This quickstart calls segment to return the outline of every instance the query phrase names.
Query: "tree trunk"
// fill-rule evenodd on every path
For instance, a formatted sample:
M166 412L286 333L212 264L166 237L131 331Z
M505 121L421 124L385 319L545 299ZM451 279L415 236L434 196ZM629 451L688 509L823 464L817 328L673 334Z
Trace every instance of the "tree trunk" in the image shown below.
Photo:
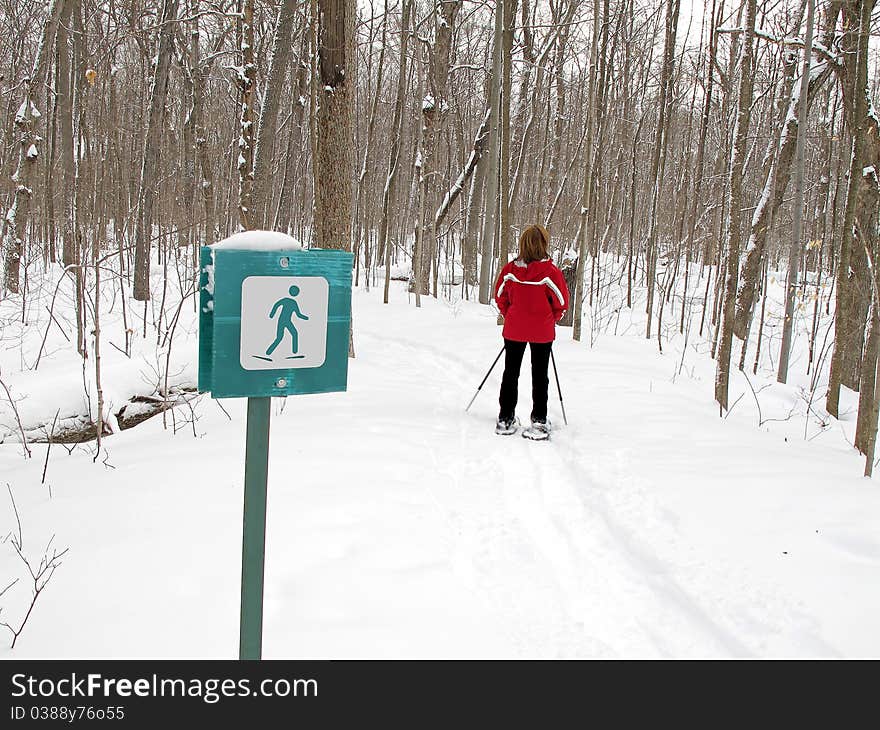
M476 164L476 168L472 177L470 187L465 230L462 242L462 252L464 275L464 285L466 298L470 297L470 287L478 283L477 272L477 246L479 238L480 224L480 213L485 185L486 171L485 141Z
M260 217L253 204L254 170L255 153L254 114L256 83L254 16L254 0L243 0L243 8L240 41L241 66L238 72L238 82L241 95L240 134L238 142L239 154L237 164L239 175L239 217L242 228L248 230L257 227Z
M404 0L402 8L401 22L400 47L397 87L392 124L389 133L390 150L386 180L383 190L382 209L379 230L378 255L384 258L385 266L385 276L383 300L386 305L389 301L391 254L391 247L388 240L389 216L389 206L395 196L400 158L403 109L407 82L407 51L410 32L410 18L413 0Z
M422 210L429 210L428 202L433 200L437 187L436 178L439 174L439 141L445 131L449 108L447 91L453 28L463 0L447 0L436 5L434 40L428 51L428 92L422 101L422 140L421 174L425 206ZM437 231L432 221L419 219L417 223L422 243L418 259L414 261L413 287L420 293L427 293L437 242ZM424 245L427 240L431 245Z
M77 0L66 0L56 38L57 44L57 88L59 112L59 136L63 183L62 192L62 261L65 267L80 263L76 238L76 210L75 201L76 179L76 163L74 150L73 103L73 90L71 82L71 66L68 29Z
M259 227L266 228L272 223L271 206L273 197L270 176L274 144L277 135L279 110L284 93L284 81L287 75L293 46L293 33L297 4L296 0L283 0L278 15L272 46L262 103L260 108L258 128L254 152L252 195L251 203L254 220Z
M566 97L564 67L572 18L579 4L578 0L568 0L568 9L564 18L558 11L554 14L553 21L561 24L555 41L556 45L553 63L553 76L555 80L555 102L553 116L552 135L550 143L549 162L544 205L540 215L546 226L550 226L555 208L554 203L557 194L563 135L565 123L565 111Z
M689 216L685 266L684 295L686 301L687 296L692 254L696 229L697 212L701 197L704 175L704 162L707 136L711 113L717 52L718 35L715 31L715 24L716 2L713 0L709 24L709 47L706 65L706 81L704 89L704 102L700 122L695 178L691 209ZM683 305L681 315L680 332L685 333L685 312L687 307Z
M188 0L186 12L193 19L187 23L189 40L188 61L183 70L184 103L186 111L183 126L182 153L182 224L178 234L182 246L187 240L192 245L197 238L195 194L196 188L196 135L195 94L196 78L200 55L200 38L198 18L196 16L198 9L198 0ZM193 246L193 261L198 262L198 246Z
M657 256L657 211L663 183L670 111L672 73L675 61L675 48L680 4L680 0L670 0L667 9L666 31L664 49L664 59L661 79L660 100L651 178L651 201L648 238L645 256L647 287L646 316L646 338L651 339Z
M844 35L840 44L845 56L842 78L844 106L852 135L852 151L841 247L841 259L847 250L863 252L868 263L861 271L870 272L873 295L871 325L860 363L860 393L855 445L866 457L866 475L872 472L877 429L877 373L880 350L880 273L876 269L880 255L877 230L878 208L880 204L880 188L877 171L880 167L880 142L877 118L869 99L868 75L869 27L875 0L853 0L844 7ZM842 351L849 349L837 334L835 340L828 400L834 409L833 416L839 409L839 394ZM843 320L850 311L835 311L835 327L852 330L859 324ZM851 255L849 265L854 274L847 285L853 290L861 262ZM838 303L841 299L840 288L843 282L838 280ZM849 310L850 302L844 302L845 310Z
M791 175L791 168L797 146L798 130L798 120L801 115L801 94L792 95L790 104L782 124L781 141L773 170L766 178L761 197L753 214L745 260L741 268L740 280L737 294L734 327L734 335L743 340L755 305L756 291L759 284L771 220L775 219L782 204ZM807 104L811 105L817 94L834 70L834 64L830 62L813 65L814 72L808 83ZM834 20L825 20L833 26Z
M876 413L874 406L877 397L875 377L880 351L880 316L877 305L872 305L871 310L870 323L861 364L859 396L859 403L856 428L854 439L854 445L862 454L867 456L877 429Z
M799 113L795 155L793 228L789 254L786 287L786 304L777 381L785 384L787 380L795 312L795 302L799 284L798 276L802 246L803 227L805 146L809 84L813 37L814 0L806 0L807 5L806 30L806 38L799 95Z
M487 109L481 125L474 140L473 147L464 167L455 182L444 197L434 216L434 228L438 228L447 215L450 208L460 195L466 183L474 172L485 151L486 144L489 134L489 128L491 109Z
M70 13L69 0L51 0L48 7L30 79L25 85L24 100L14 119L14 124L19 136L19 152L17 166L12 178L14 189L13 201L4 218L2 238L2 248L5 269L4 286L10 293L19 292L19 274L20 262L23 252L23 244L33 193L33 181L39 161L43 137L37 134L35 129L40 113L34 101L41 96L49 70L59 22L62 12Z
M877 171L880 167L880 143L877 119L868 104L867 69L867 33L863 28L861 18L873 10L874 0L851 0L844 5L844 31L841 43L843 62L841 81L846 119L852 138L849 178L838 262L835 319L835 337L826 407L830 414L839 417L839 397L841 384L855 390L859 387L863 342L871 282L867 256L872 253L876 235L876 221L878 194Z
M320 88L320 104L317 117L317 165L315 187L315 212L314 225L318 246L322 248L351 250L351 232L354 168L354 133L353 118L356 82L355 35L356 10L354 0L318 0L318 49Z
M309 67L305 60L307 53L309 33L303 32L301 42L301 57L296 66L293 82L293 91L295 98L288 136L283 180L273 224L273 229L292 234L295 185L297 171L300 167L300 150L304 137L304 114L306 106L307 78Z
M503 10L499 1L496 5L495 14L492 72L489 87L489 96L488 105L491 110L490 123L494 131L490 131L488 142L489 154L486 173L485 212L483 224L479 298L480 304L488 304L492 298L492 265L494 253L494 238L497 231L497 221L496 217L498 200L500 117L500 90L503 36Z
M726 256L726 276L716 374L715 398L722 410L728 410L729 381L738 269L741 244L742 188L747 139L749 130L754 79L753 67L754 36L756 17L756 0L746 0L746 27L740 66L740 76L738 110L729 177L729 196Z
M501 0L503 7L502 58L502 82L501 87L500 122L499 201L500 210L499 215L500 234L499 255L499 269L507 263L510 253L511 234L510 227L510 215L511 111L513 37L513 26L515 18L517 0Z
M596 104L595 98L598 79L598 67L600 35L600 0L593 0L593 23L587 101L587 129L585 137L583 190L580 201L580 218L578 239L578 252L575 279L575 286L571 293L573 300L573 338L576 342L581 340L582 323L584 272L589 236L588 232L590 221L597 215L597 211L590 211L589 206L592 195L591 185L594 178L591 171L593 142L595 130Z
M154 199L158 175L164 114L175 22L177 13L177 0L163 0L157 57L151 90L147 130L143 151L138 198L138 207L136 231L133 297L139 301L147 301L150 297L150 258Z
M370 250L369 241L371 234L372 215L368 217L364 209L368 189L372 178L370 161L375 133L375 127L384 74L387 32L387 20L388 0L385 0L385 10L383 14L380 53L377 65L377 74L376 87L371 104L362 164L358 179L355 212L357 219L357 232L355 238L355 257L358 258L361 241L361 233L362 229L366 231L365 260L365 279L366 289L369 290L370 263Z

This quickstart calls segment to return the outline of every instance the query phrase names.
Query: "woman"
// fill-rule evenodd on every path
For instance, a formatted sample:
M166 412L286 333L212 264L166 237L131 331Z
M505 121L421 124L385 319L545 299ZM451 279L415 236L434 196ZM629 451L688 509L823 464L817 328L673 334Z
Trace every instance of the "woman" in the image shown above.
M556 323L563 317L569 305L569 292L562 273L551 261L548 253L549 235L543 226L533 225L524 230L519 240L519 256L502 269L495 286L495 300L504 319L505 365L499 400L500 409L496 427L496 434L509 435L516 432L518 424L515 414L518 380L526 343L530 345L532 380L532 399L531 426L523 431L523 436L535 440L549 439L549 425L547 421L548 369Z

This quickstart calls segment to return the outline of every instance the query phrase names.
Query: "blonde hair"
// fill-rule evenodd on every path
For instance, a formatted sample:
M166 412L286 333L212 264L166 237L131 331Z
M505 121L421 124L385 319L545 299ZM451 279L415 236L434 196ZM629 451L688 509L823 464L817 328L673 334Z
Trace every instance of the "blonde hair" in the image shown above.
M526 228L519 237L519 257L524 263L528 263L545 259L549 257L549 234L545 228L539 224L535 224Z

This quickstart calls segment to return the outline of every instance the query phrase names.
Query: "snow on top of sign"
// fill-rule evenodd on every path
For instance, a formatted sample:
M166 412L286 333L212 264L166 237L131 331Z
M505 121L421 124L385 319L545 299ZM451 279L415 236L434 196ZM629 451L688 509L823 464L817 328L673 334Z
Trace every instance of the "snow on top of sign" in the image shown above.
M212 245L211 249L246 250L266 251L279 250L304 249L303 244L287 234L271 231L252 230L237 233Z

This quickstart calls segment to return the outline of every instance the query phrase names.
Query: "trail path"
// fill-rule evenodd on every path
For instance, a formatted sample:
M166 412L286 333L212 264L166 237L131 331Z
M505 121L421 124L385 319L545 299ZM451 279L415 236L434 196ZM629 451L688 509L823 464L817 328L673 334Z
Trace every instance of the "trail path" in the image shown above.
M426 298L421 311L407 304L401 290L391 307L382 306L379 292L355 294L356 359L351 361L348 393L291 398L272 407L263 649L265 657L536 657L863 656L880 654L880 637L875 626L880 597L875 578L880 562L880 497L845 448L796 437L796 422L786 431L758 429L746 410L720 420L711 402L711 364L692 356L687 377L673 378L681 352L660 356L654 344L634 337L606 337L592 349L563 330L554 348L570 424L564 427L552 380L549 415L556 428L549 443L494 435L501 362L467 414L464 409L502 344L492 311L469 303L451 305ZM244 400L195 403L196 426L164 431L159 417L105 440L106 464L94 463L88 447L52 452L46 485L40 484L44 450L25 463L16 444L0 445L0 469L16 495L30 551L48 542L71 550L41 599L14 656L234 657L237 649L244 425ZM195 360L194 322L181 324L180 356ZM530 407L528 358L520 382L519 416L524 421ZM0 577L17 575L17 558L0 552ZM4 616L12 618L29 597L4 597ZM58 366L54 383L79 378L77 369ZM15 525L10 508L0 506L0 533Z

